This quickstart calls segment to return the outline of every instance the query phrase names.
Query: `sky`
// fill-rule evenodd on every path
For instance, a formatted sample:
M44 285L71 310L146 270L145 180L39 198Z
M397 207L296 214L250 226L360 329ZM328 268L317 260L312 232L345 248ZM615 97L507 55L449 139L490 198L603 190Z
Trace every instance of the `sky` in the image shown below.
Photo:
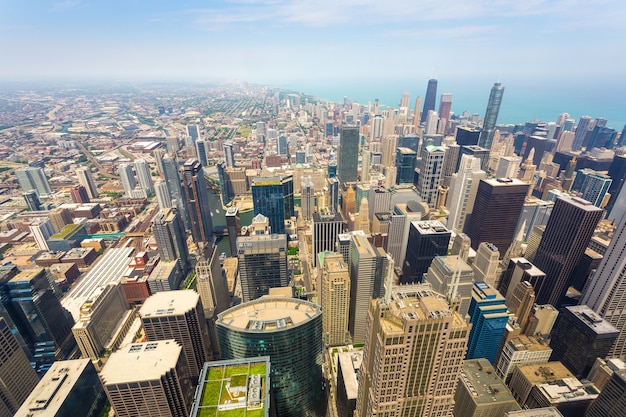
M422 95L428 78L435 77L455 89L488 91L494 81L500 80L508 87L516 85L522 90L548 88L565 91L573 88L604 89L606 95L626 93L626 2L619 0L261 0L212 1L66 0L62 1L0 0L0 81L68 79L219 81L237 79L255 83L278 85L312 93L330 86L346 86L347 91L336 96L359 95L359 91L395 86L397 99L389 105L396 105L403 90L413 90Z

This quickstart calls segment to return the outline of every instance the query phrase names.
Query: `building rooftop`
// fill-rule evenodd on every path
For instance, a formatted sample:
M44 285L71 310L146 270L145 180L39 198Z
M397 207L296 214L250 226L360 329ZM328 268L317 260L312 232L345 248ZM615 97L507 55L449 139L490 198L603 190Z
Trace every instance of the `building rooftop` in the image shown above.
M118 384L141 381L158 380L167 372L175 368L182 350L180 345L174 339L168 340L132 344L112 353L100 373L100 377L104 385Z
M434 261L442 265L447 274L448 273L451 274L456 271L460 271L462 273L473 273L473 269L469 265L464 259L457 255L453 255L449 256L438 256L434 258Z
M411 224L418 230L420 234L438 234L451 233L439 220L421 220L419 221L412 221Z
M56 416L60 408L71 391L82 375L86 367L90 366L90 359L75 359L77 360L56 361L46 373L22 405L15 416L27 416L31 417L46 416Z
M356 399L358 395L358 383L357 374L362 364L363 358L363 351L357 351L355 352L342 352L337 354L338 368L340 366L343 377L343 382L345 387L348 400Z
M545 408L541 408L522 410L514 411L510 411L505 413L505 417L564 417L555 407L547 407Z
M532 277L537 276L545 276L545 273L525 258L520 257L518 258L511 258L510 262L511 261L516 263L520 268L524 269L525 273Z
M199 295L196 291L190 290L178 290L174 291L164 291L155 293L145 300L139 311L141 318L159 316L182 315L196 307L199 300Z
M548 382L568 378L574 378L570 371L560 362L556 361L546 363L530 365L517 366L517 370L529 381L531 385L537 385Z
M493 367L487 359L482 358L478 359L465 360L459 377L461 381L472 395L473 401L477 404L490 404L494 402L510 402L515 400L508 388L504 384L497 376Z
M599 394L599 390L589 381L582 382L573 376L572 378L564 378L560 380L540 384L536 387L543 396L548 399L550 404L557 405L562 403L583 401L586 400L594 400Z
M310 321L321 314L320 307L313 303L306 301L293 298L278 298L269 296L265 296L255 300L233 307L218 315L217 323L225 326L233 330L251 332L270 332L281 331L291 327L295 327Z
M552 350L546 342L545 340L530 336L522 335L512 339L507 343L516 351L541 351Z
M35 278L39 276L44 270L44 269L40 267L35 267L37 268L25 269L21 270L17 275L10 280L12 282L26 281L30 281Z
M574 306L566 307L576 318L585 324L587 328L588 328L598 335L605 335L617 334L620 332L611 324L593 311L592 309L585 305Z

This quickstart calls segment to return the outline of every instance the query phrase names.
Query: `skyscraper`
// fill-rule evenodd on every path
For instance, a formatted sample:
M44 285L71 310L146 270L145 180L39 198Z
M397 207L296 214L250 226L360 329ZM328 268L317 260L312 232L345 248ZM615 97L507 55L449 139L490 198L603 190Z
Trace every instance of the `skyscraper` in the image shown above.
M312 241L313 245L313 266L318 266L318 254L327 251L334 251L338 235L344 232L345 224L344 218L340 212L331 212L325 213L315 212L313 215L313 237Z
M468 342L467 359L486 358L493 364L495 360L509 317L504 297L500 293L487 283L481 282L475 282L472 292L472 297L469 310L470 322L472 326Z
M472 291L474 280L474 274L472 268L458 255L450 256L436 256L431 263L426 274L424 276L424 282L429 283L434 291L445 295L456 305L458 305L457 310L462 317L467 316L472 295Z
M452 175L448 195L448 199L446 204L450 211L446 224L449 229L459 233L463 232L467 219L471 218L478 187L480 180L486 177L486 173L481 170L481 164L479 159L469 155L462 155L458 172Z
M176 208L170 208L166 209L162 209L154 218L152 222L152 227L161 260L170 261L178 261L183 272L187 271L189 263L189 257L184 226Z
M428 112L432 110L433 111L435 110L435 106L437 90L437 79L429 79L426 94L424 100L422 112L420 122L421 124L425 123L428 115Z
M451 113L452 97L452 93L443 93L441 96L439 109L438 114L439 114L440 120L444 120L444 124L445 123L449 122Z
M223 144L223 146L225 162L227 167L233 168L235 167L235 163L234 152L233 143L229 142Z
M80 167L75 170L78 180L79 184L83 186L86 190L90 200L99 196L96 185L91 174L91 170L87 167Z
M74 203L86 203L90 202L87 192L85 187L81 185L74 185L70 187L70 195Z
M34 167L23 167L15 170L15 174L23 191L28 192L35 189L39 197L48 197L52 192L46 176L42 168Z
M320 408L323 408L322 339L322 315L319 306L310 302L293 298L264 297L259 299L233 307L220 314L216 323L223 359L227 360L266 356L270 356L271 368L270 377L273 403L278 417L316 417L322 414Z
M478 145L489 150L491 149L492 142L499 111L503 96L504 87L498 82L492 87L483 123L482 131L481 131Z
M187 207L185 203L185 195L182 189L178 163L176 159L169 156L170 155L165 155L162 160L163 168L163 176L170 194L172 204L177 207L186 229L190 229L189 216L187 212Z
M586 305L618 329L619 335L610 352L610 357L626 357L626 258L623 254L626 243L626 216L623 216L619 221L607 250L598 268L590 281L579 303Z
M535 287L537 304L551 304L558 307L572 282L572 273L583 255L597 224L601 218L603 211L585 200L575 197L560 196L556 201L549 220L533 261L538 268L545 272L547 279L551 285L544 285L539 291Z
M429 208L433 210L437 208L437 199L442 179L445 151L444 147L440 146L428 145L422 148L421 157L421 161L417 172L415 185L418 193L424 202L428 204Z
M310 176L306 177L302 177L301 190L301 208L302 212L301 214L302 218L306 220L310 220L314 211L315 188Z
M513 239L516 225L524 204L529 185L517 179L481 179L479 183L467 233L471 240L471 247L476 250L481 242L489 242L495 245L501 254L506 253Z
M28 211L39 211L41 208L41 202L38 196L37 191L33 189L27 192L24 192L22 195L26 204Z
M47 241L55 232L55 231L49 219L41 218L40 219L32 223L29 227L35 241L40 250L46 251L50 251Z
M208 166L207 153L206 143L204 140L200 139L200 140L196 141L195 145L196 149L196 155L202 166L204 167Z
M134 163L134 167L139 181L139 185L145 190L148 195L154 193L154 183L153 185L149 164L143 159L137 159Z
M208 192L203 169L200 163L197 159L191 158L184 163L183 168L183 179L184 189L193 240L197 243L202 242L207 243L212 240L213 226L212 224L211 211L208 200Z
M132 193L135 188L137 184L133 172L132 167L128 164L120 164L118 168L121 183L123 187L126 197L132 197Z
M418 283L423 281L423 274L427 271L431 263L436 256L443 256L447 255L448 247L451 234L449 230L445 228L442 223L437 220L428 220L424 221L415 221L411 222L408 236L408 240L405 259L402 268L401 283Z
M271 227L271 233L281 234L285 234L285 227L284 222L294 216L294 200L293 196L294 192L293 177L290 175L281 177L277 176L273 177L255 177L252 184L252 193L254 209L254 216L261 214L269 219L269 223Z
M409 148L402 147L396 149L396 155L395 164L397 171L396 180L396 184L412 184L414 180L415 170L417 163L417 153Z
M457 383L467 346L468 326L461 316L452 309L445 296L432 291L428 284L394 287L388 298L372 300L369 304L365 330L366 336L363 360L359 377L358 395L355 413L355 417L369 417L386 415L422 417L440 415L451 415Z
M158 180L154 185L155 189L156 198L160 209L164 209L172 207L172 203L170 193L166 181L162 180Z
M612 374L610 379L597 398L591 405L587 411L584 417L601 417L614 416L616 417L626 415L626 371L617 371Z
M342 255L332 252L325 252L323 259L323 265L321 265L321 306L323 313L323 338L325 346L330 346L345 345L349 340L348 324L350 301L350 276L348 270L348 265L345 263Z
M609 176L590 169L582 169L577 172L574 182L572 185L572 191L579 191L582 198L590 202L597 207L604 207L606 202L607 193L611 187L612 180Z
M175 291L164 291L156 293L146 299L139 312L147 341L151 342L164 341L172 338L181 346L192 377L192 384L195 385L203 364L209 359L210 344L208 334L208 329L199 295L195 290L177 290Z
M572 151L577 151L581 149L586 136L588 132L590 123L592 122L592 118L589 116L581 116L579 120L578 124L575 130L575 134L572 146Z
M341 127L340 140L338 154L337 175L342 183L349 182L356 182L358 175L358 165L359 143L360 136L358 127L345 125Z

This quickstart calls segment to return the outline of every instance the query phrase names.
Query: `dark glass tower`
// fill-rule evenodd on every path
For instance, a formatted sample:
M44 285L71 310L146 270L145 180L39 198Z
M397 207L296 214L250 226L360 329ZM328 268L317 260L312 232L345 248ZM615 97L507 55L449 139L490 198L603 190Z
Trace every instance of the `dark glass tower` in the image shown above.
M252 192L254 211L254 215L262 214L269 219L271 229L271 233L280 234L284 234L285 230L284 221L294 216L293 177L290 175L283 177L257 177L253 180L252 187Z
M190 229L190 225L185 202L183 190L181 186L181 181L178 163L176 159L169 156L170 155L165 155L162 160L163 170L163 175L173 203L178 209L184 224L187 229Z
M450 231L438 220L432 220L430 221L417 221L411 222L409 232L405 260L402 266L402 273L401 284L423 282L423 274L427 272L432 260L437 256L446 256L451 235Z
M427 89L424 101L422 113L420 122L425 124L428 114L429 110L435 110L435 105L437 90L437 79L429 79Z
M350 182L356 182L358 174L358 163L359 141L359 128L356 126L341 126L340 143L338 152L337 175L341 183Z
M208 192L203 170L199 161L195 158L191 158L184 163L183 170L184 168L183 177L184 189L193 239L196 242L210 242L213 228L208 198Z
M545 272L549 285L544 285L536 294L536 303L541 304L551 304L557 308L572 282L574 269L578 264L584 253L597 224L602 216L603 210L580 198L560 196L556 201L549 220L533 261L538 268Z
M608 171L608 176L611 178L612 182L608 190L608 192L611 196L608 203L604 209L610 214L620 192L626 179L626 156L622 155L615 155L612 163Z
M396 167L397 171L396 180L396 184L409 184L413 183L415 173L415 169L417 165L417 153L409 148L401 147L396 149Z
M478 145L482 147L490 150L493 139L493 136L504 91L504 87L498 82L492 87L484 119L483 126Z
M155 217L152 222L152 228L158 247L161 260L170 261L178 260L183 271L186 272L188 268L188 252L184 226L176 208L168 208L160 211Z

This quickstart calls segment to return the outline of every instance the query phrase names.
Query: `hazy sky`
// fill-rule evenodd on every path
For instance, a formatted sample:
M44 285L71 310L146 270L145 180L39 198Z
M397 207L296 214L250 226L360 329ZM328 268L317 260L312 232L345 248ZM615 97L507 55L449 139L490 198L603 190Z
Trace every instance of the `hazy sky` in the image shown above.
M622 0L317 0L162 1L158 0L92 1L70 0L57 2L24 0L0 0L0 80L15 80L37 78L96 78L212 80L237 79L260 83L301 84L305 82L417 79L423 84L431 76L469 80L476 78L492 82L498 79L557 80L623 80L626 73L626 2Z

